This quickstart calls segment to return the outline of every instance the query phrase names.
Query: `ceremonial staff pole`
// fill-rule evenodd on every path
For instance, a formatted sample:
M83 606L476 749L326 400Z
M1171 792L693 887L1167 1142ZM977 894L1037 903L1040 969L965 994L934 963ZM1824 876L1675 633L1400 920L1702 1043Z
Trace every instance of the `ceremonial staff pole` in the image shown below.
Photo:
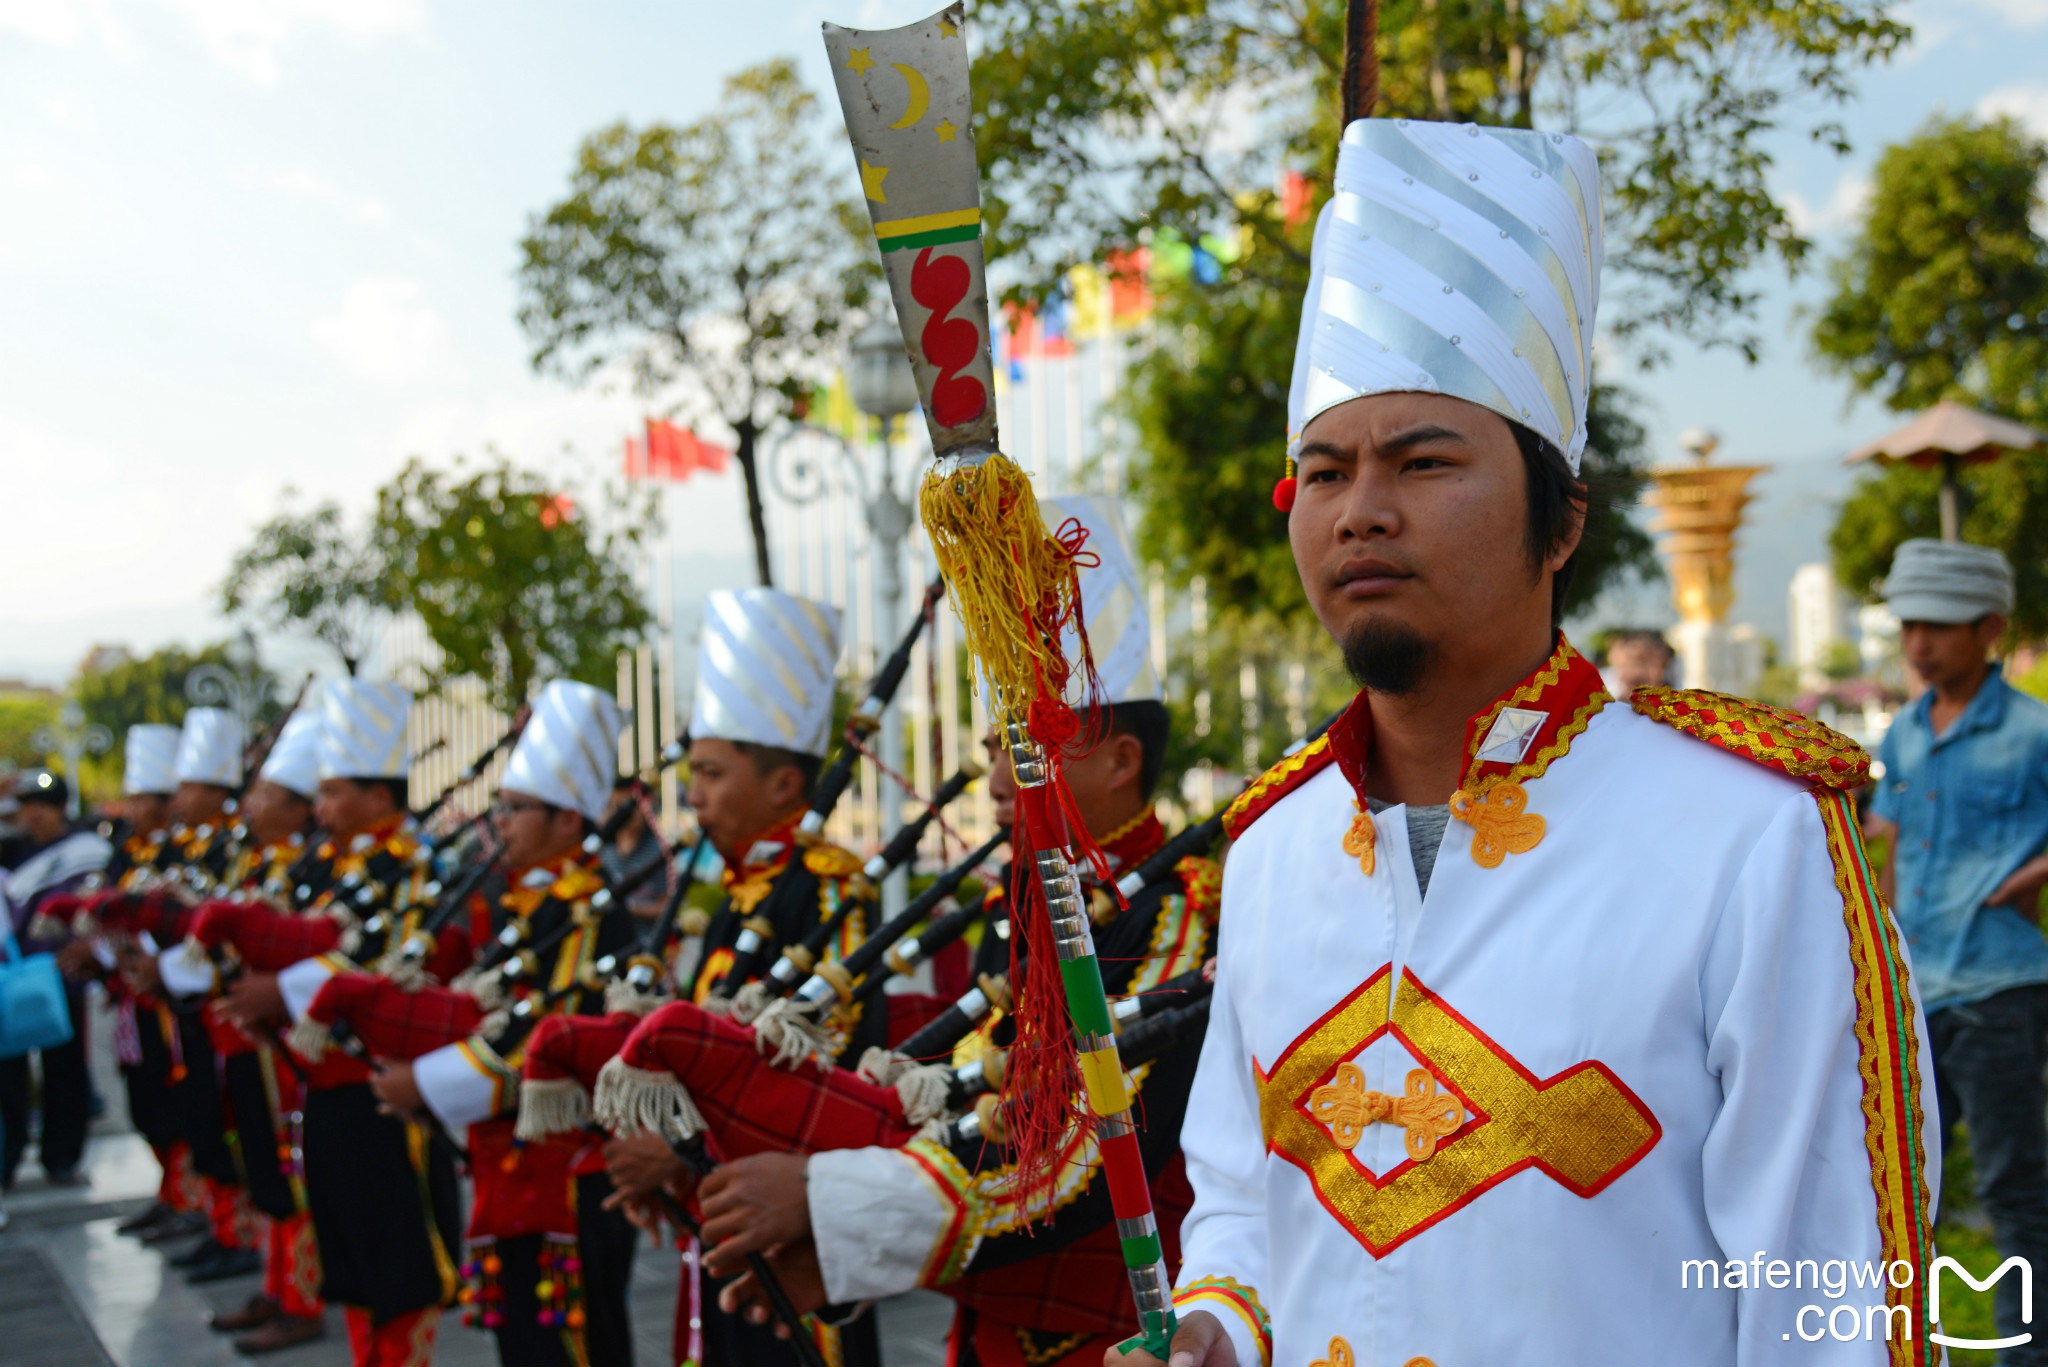
M1075 1082L1084 1082L1145 1348L1164 1361L1175 1327L1169 1284L1077 869L1084 858L1106 875L1107 861L1078 820L1061 770L1063 746L1083 729L1067 699L1078 692L1099 703L1075 573L1086 532L1047 530L1029 476L1001 452L998 442L964 9L956 4L922 21L893 30L865 32L824 24L824 40L932 440L934 463L920 489L919 512L1019 781L1016 860L1013 956L1027 943L1040 968L1023 980L1013 1061L1019 1205L1049 1198L1061 1140L1078 1121Z

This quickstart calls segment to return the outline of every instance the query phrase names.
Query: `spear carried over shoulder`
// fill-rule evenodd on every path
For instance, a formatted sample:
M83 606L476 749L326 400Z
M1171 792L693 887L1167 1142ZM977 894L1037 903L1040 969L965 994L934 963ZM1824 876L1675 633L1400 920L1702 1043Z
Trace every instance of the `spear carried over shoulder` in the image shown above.
M1107 875L1107 860L1078 820L1062 771L1062 753L1084 728L1067 698L1076 693L1100 700L1082 618L1077 572L1086 533L1047 527L1028 474L999 450L964 11L957 3L924 20L893 30L866 32L825 24L824 39L899 321L921 395L935 459L919 490L920 517L963 628L990 711L1007 746L1019 786L1014 848L1014 955L1026 944L1040 968L1022 979L1011 1071L1018 1102L1011 1117L1022 1206L1050 1198L1060 1142L1083 1117L1075 1097L1084 1093L1105 1167L1144 1346L1164 1361L1175 1326L1169 1286L1077 867L1083 859ZM1071 630L1080 658L1069 659L1061 638Z

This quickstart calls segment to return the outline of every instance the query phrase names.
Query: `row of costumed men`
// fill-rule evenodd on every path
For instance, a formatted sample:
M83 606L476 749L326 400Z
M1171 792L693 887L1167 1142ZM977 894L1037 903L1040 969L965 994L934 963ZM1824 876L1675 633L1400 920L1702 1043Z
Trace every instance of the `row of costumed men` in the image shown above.
M688 741L689 799L701 837L626 875L607 853L645 777L616 774L622 711L602 690L556 680L535 698L487 815L423 826L407 792L410 695L390 682L338 679L287 719L245 785L243 741L227 713L194 709L183 728L133 727L127 738L128 823L99 871L43 889L36 927L70 942L66 967L103 976L123 1023L118 1035L133 1117L165 1168L159 1203L129 1225L140 1238L204 1225L200 1270L264 1265L262 1293L214 1323L254 1354L319 1336L325 1302L338 1302L360 1367L430 1362L444 1308L491 1334L506 1365L633 1362L627 1293L641 1224L684 1248L672 1347L676 1363L878 1363L874 1301L921 1285L953 1298L952 1362L1091 1365L1136 1322L1093 1132L1072 1133L1049 1201L1023 1210L1010 1190L1004 1118L1008 1006L1033 968L1007 922L1001 829L886 921L875 889L982 769L963 765L887 848L865 859L824 841L821 831L906 664L914 630L868 688L844 735L833 734L840 624L834 609L769 588L708 596ZM1086 525L1096 561L1080 582L1102 688L1066 767L1078 817L1110 858L1092 890L1094 933L1141 1107L1146 1167L1170 1265L1189 1194L1177 1140L1205 1020L1220 874L1205 858L1213 821L1169 841L1151 803L1168 740L1138 576L1113 504L1074 498L1047 511ZM722 897L708 914L689 903L704 849L717 852ZM990 793L1006 826L1016 785L994 748Z

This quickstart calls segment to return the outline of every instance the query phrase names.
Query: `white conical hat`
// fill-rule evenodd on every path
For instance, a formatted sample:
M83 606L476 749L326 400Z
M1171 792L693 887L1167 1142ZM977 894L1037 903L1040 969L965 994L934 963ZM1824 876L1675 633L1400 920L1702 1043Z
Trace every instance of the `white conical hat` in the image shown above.
M613 697L592 685L557 679L542 688L510 759L499 787L582 813L594 821L603 818L617 772L618 742L625 723L623 712Z
M240 720L232 713L222 708L196 707L186 712L175 763L175 776L179 783L192 782L231 788L240 787L243 776L243 740Z
M178 727L161 724L137 724L129 727L125 737L123 791L126 795L171 793L177 786L176 765L181 733Z
M259 776L309 799L317 795L320 774L319 765L324 730L317 711L302 707L286 720L259 771Z
M410 762L407 733L413 695L398 684L350 678L329 681L322 692L320 778L391 779L408 777Z
M839 649L840 614L837 609L773 589L718 590L707 595L690 732L692 738L750 742L821 756L829 747Z
M1361 119L1344 130L1332 197L1318 217L1289 403L1288 453L1294 455L1308 421L1339 403L1370 394L1403 391L1441 392L1494 410L1557 444L1576 473L1583 448L1603 238L1597 157L1586 144L1570 135L1400 119Z
M1071 496L1041 501L1047 527L1057 528L1072 518L1090 533L1083 548L1099 563L1079 570L1083 617L1105 701L1115 703L1159 700L1161 692L1152 657L1147 591L1115 500L1100 496ZM1070 631L1062 645L1070 662L1080 660L1079 641ZM1083 702L1077 683L1068 690L1070 703Z

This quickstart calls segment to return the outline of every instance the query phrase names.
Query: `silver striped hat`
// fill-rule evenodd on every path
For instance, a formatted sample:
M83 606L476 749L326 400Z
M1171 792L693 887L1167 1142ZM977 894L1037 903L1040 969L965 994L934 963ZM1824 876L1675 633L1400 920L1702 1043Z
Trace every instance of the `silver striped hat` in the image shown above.
M259 777L279 785L309 799L317 795L323 728L318 712L301 707L286 720L259 771Z
M1115 499L1090 495L1043 499L1041 504L1047 526L1057 528L1071 518L1090 532L1083 549L1098 561L1078 571L1084 621L1105 701L1115 703L1157 700L1162 696L1151 652L1151 628L1144 583ZM1080 660L1079 639L1070 631L1064 643L1067 660ZM1084 701L1076 687L1069 687L1069 702L1077 705Z
M169 793L177 787L176 764L181 734L179 727L163 724L137 724L130 727L125 735L123 791L126 795Z
M1347 127L1340 147L1333 195L1318 218L1289 402L1288 453L1291 462L1308 421L1330 408L1359 396L1398 391L1438 392L1485 406L1555 442L1576 473L1583 452L1603 236L1597 157L1585 143L1569 135L1401 119L1363 119Z
M243 739L240 721L233 713L221 708L195 707L186 712L180 737L175 764L175 777L179 783L191 782L231 788L239 787L243 777Z
M626 720L616 700L602 690L580 682L555 679L542 688L510 759L499 787L579 812L594 821L602 819L617 774L618 742Z
M322 726L319 778L392 779L409 777L408 724L413 700L410 691L394 683L347 678L328 681L323 690L320 713Z
M750 742L822 757L829 747L840 639L840 614L835 608L770 588L713 591L707 595L690 732L692 738Z

